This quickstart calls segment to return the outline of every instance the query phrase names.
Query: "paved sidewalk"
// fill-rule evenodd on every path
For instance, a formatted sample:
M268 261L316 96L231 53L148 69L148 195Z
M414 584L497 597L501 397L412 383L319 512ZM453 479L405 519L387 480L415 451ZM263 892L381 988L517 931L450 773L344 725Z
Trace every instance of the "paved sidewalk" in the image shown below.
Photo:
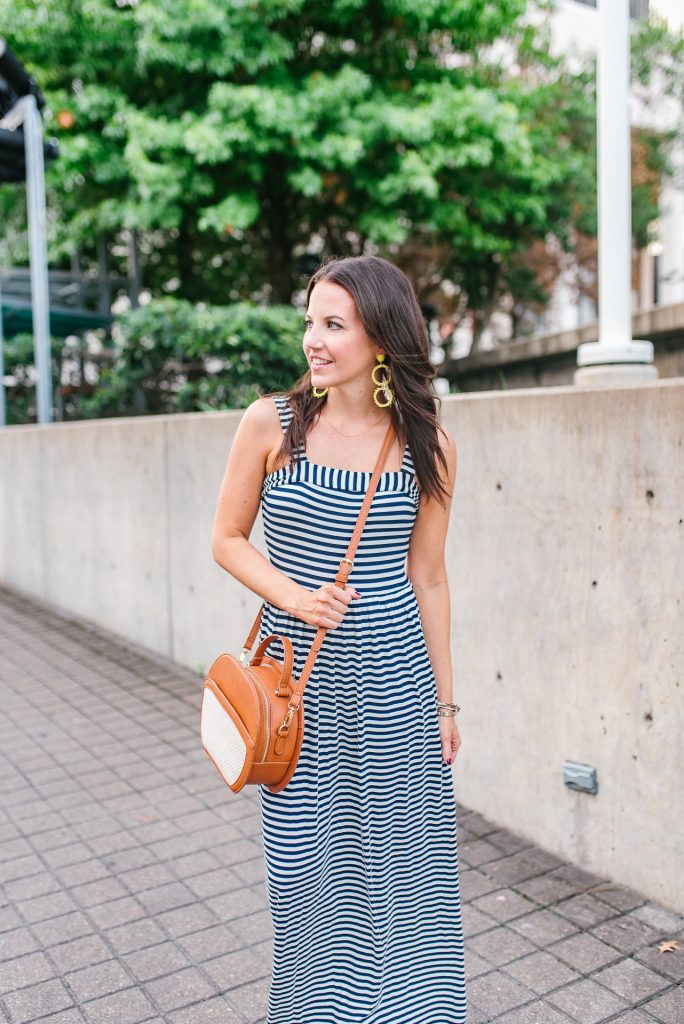
M273 940L265 893L257 796L251 791L235 796L227 792L199 745L200 678L102 631L0 590L0 883L0 1022L55 1024L254 1024L264 1022ZM460 807L460 850L469 975L470 1023L528 1024L684 1022L684 921L642 897L571 867ZM679 937L679 951L659 952L659 943Z

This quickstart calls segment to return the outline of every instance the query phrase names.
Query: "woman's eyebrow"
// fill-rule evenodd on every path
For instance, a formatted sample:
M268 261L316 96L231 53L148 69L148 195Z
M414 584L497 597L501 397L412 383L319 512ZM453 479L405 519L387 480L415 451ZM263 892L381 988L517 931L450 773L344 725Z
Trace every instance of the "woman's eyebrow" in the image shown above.
M335 319L344 320L345 318L339 315L335 314L329 314L325 316L324 315L323 319ZM304 315L306 316L311 315L308 313Z

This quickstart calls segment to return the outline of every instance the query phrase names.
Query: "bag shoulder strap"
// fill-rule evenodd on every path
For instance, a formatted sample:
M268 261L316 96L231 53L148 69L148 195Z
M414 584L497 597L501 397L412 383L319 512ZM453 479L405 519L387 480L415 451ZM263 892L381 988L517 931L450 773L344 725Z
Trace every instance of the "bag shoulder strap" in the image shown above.
M394 424L390 422L383 444L369 483L346 554L342 559L335 578L335 584L344 590L353 565L353 561L377 486L381 472L395 436ZM289 703L294 708L298 707L305 686L328 628L321 626L317 631L307 658ZM262 603L241 653L241 662L251 650L259 630L264 607Z

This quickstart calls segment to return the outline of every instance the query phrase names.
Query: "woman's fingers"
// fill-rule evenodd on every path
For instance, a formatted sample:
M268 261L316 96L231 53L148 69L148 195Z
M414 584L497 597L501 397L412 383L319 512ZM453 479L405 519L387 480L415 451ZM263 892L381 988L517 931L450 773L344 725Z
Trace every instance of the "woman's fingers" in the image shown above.
M311 591L301 588L302 597L301 606L296 615L307 623L328 629L333 629L341 623L353 598L358 600L363 597L353 586L347 585L342 588L333 583L326 583L315 591Z
M461 745L461 737L457 725L449 718L445 716L440 716L440 731L442 744L442 756L445 764L451 765L454 761Z
M361 598L355 588L348 585L343 589L334 584L326 584L320 589L318 594L321 618L319 624L329 628L334 628L342 622L351 601L354 597Z

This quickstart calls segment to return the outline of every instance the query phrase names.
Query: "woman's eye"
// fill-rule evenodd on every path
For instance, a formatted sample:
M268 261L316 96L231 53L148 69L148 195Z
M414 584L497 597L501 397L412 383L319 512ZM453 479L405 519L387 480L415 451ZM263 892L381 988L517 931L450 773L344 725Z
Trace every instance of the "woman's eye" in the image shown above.
M341 327L341 325L335 321L330 320L326 322L328 326L332 325L336 327ZM309 320L305 320L304 325L305 329L309 329L313 322Z

